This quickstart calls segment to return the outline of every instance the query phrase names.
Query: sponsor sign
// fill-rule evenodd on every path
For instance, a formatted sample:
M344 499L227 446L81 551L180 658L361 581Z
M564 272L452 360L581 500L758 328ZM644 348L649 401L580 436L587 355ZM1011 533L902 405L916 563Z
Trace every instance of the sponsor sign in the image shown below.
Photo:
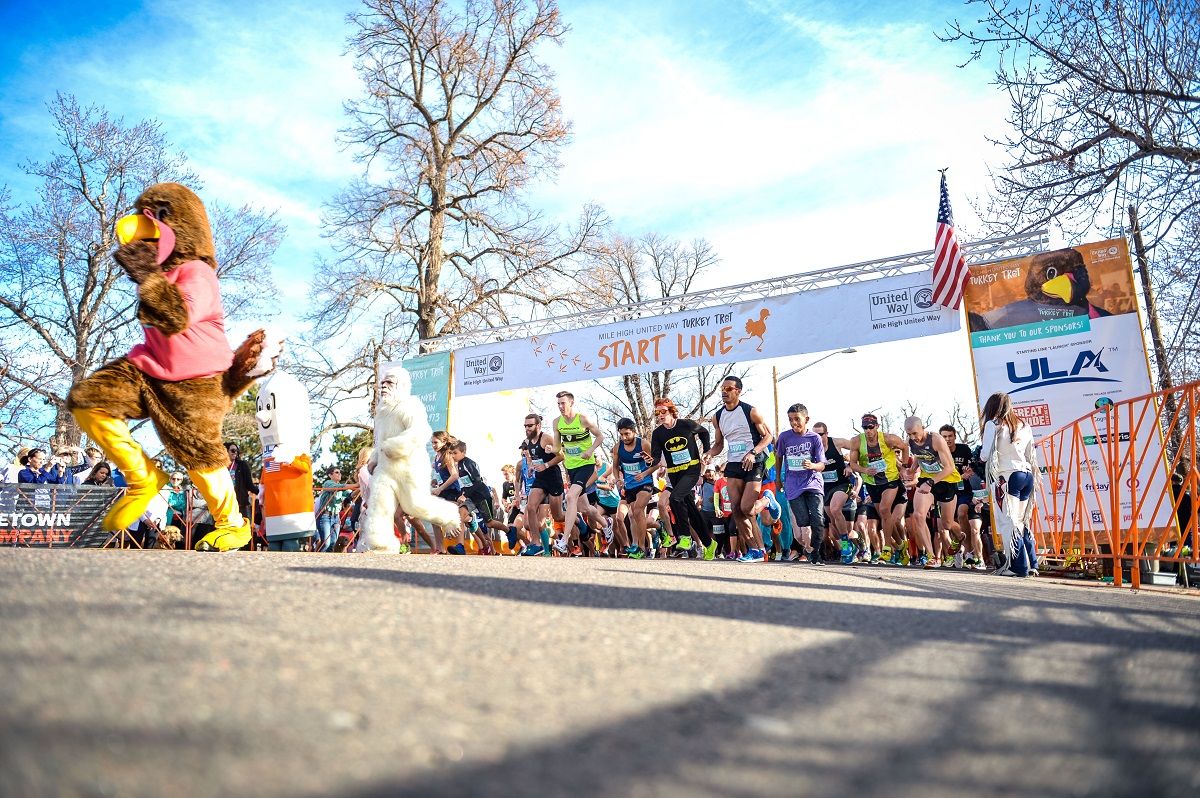
M413 395L420 399L425 408L430 426L434 431L448 429L450 396L451 355L448 351L405 359L401 364L410 375ZM383 365L384 369L397 364L390 363Z
M1010 393L1016 413L1032 425L1036 440L1092 412L1096 432L1082 437L1088 461L1095 464L1091 472L1082 470L1089 513L1100 520L1099 506L1109 507L1107 472L1100 447L1108 442L1106 408L1116 402L1152 392L1127 244L1122 238L1034 255L997 264L972 267L964 297L980 407L994 391ZM1136 478L1140 489L1161 491L1167 479L1159 435L1139 435L1138 445L1147 453L1140 461ZM1153 507L1143 507L1139 525L1161 527L1170 523L1170 507L1164 507L1152 518ZM1124 502L1125 527L1132 519L1132 501ZM1129 442L1128 430L1117 434L1119 442Z
M0 546L45 547L101 547L109 540L110 535L101 529L101 520L111 505L124 490L104 487L65 485L26 485L8 484L0 486Z
M461 396L661 370L780 357L956 331L960 326L960 314L933 305L930 272L926 271L752 301L621 322L467 348L455 353L454 394Z

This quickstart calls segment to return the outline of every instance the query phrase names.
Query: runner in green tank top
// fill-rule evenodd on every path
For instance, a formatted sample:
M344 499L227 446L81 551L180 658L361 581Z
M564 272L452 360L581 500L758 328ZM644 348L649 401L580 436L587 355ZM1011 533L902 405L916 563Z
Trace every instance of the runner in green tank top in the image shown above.
M892 434L879 431L879 420L873 413L866 413L861 420L863 432L844 443L852 455L848 463L852 470L862 475L867 491L879 514L884 536L898 547L903 539L902 522L907 501L906 494L900 482L894 449L903 449L907 446L906 441Z
M562 462L567 469L568 483L565 497L564 528L563 535L555 544L561 554L570 550L570 542L578 538L577 517L581 514L580 499L586 488L594 481L596 467L595 452L602 444L602 432L597 425L581 413L577 413L574 408L574 395L567 391L561 391L556 396L560 416L555 422L554 431L558 454L551 463ZM588 514L582 513L586 523Z

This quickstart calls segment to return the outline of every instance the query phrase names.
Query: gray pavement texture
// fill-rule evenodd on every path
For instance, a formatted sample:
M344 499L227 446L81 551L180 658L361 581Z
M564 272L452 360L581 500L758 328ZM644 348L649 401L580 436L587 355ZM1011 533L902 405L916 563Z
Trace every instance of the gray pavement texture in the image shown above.
M803 796L1196 796L1200 791L1200 604L1194 595L1089 587L964 573L768 564L416 556L1 550L0 566L0 795L113 796L263 795L394 796Z

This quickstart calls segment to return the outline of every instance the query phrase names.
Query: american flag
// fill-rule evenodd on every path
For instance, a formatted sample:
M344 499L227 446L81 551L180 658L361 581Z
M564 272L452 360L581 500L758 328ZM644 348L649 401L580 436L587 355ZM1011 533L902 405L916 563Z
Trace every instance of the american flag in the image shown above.
M941 176L940 189L940 198L936 228L932 282L934 302L948 308L958 310L961 304L965 282L970 274L956 239L952 212L949 199L946 179L944 171Z

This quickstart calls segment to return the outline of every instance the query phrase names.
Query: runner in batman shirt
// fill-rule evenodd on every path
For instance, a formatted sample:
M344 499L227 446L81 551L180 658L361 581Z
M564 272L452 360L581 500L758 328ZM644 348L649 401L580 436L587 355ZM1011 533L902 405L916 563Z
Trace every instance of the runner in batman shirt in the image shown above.
M678 419L678 410L670 398L655 399L654 412L658 425L651 435L651 463L638 476L638 480L651 477L656 464L663 461L670 479L670 506L673 517L673 530L678 540L677 549L686 552L692 549L692 535L701 539L704 560L713 560L717 545L709 532L695 500L694 489L702 472L704 455L710 444L710 437L706 428L689 419Z
M773 442L774 437L757 409L741 400L742 379L731 375L723 380L720 388L723 405L715 414L716 435L712 446L705 455L710 458L727 449L725 472L734 525L747 551L737 561L745 563L765 562L766 554L755 517L755 506L761 494L766 459L765 450Z

